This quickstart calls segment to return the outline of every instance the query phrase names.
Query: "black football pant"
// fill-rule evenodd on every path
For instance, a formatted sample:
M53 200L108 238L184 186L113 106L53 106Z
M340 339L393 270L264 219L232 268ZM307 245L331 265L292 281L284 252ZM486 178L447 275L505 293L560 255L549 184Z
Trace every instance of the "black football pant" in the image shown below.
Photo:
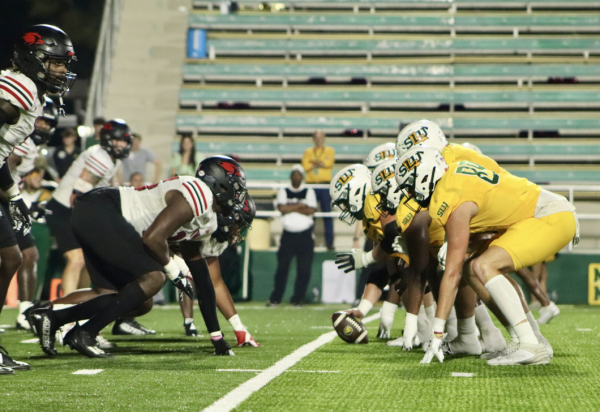
M269 300L274 303L281 302L286 287L290 266L292 261L296 256L297 272L294 291L291 302L295 304L299 304L303 302L310 279L314 253L313 226L305 231L296 233L292 232L284 231L281 238L280 247L277 255L278 261L278 265L275 277L275 284Z

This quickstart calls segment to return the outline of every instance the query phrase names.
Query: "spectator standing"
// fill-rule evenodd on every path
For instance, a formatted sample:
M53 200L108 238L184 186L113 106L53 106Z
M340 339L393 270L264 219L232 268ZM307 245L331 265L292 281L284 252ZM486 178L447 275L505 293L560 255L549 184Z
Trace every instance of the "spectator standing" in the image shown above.
M201 153L196 152L193 138L190 136L182 136L180 143L180 147L178 152L173 154L171 165L171 176L183 176L185 175L194 176L199 163L205 158Z
M331 147L325 146L326 134L321 130L316 130L313 135L314 146L305 150L302 161L302 165L306 174L306 183L311 184L329 184L332 178L332 170L335 160L335 150ZM328 188L314 189L318 201L322 212L331 212L331 199ZM333 218L323 218L325 230L326 246L328 250L334 250Z
M93 124L94 134L90 136L87 137L85 141L85 149L87 149L92 146L100 143L100 130L102 129L105 122L105 118L101 117L98 117L93 119Z
M154 178L151 183L157 183L160 179L162 171L162 163L153 152L148 149L141 147L142 138L141 135L133 133L132 149L128 157L122 161L122 168L118 174L119 183L122 185L126 182L131 181L133 174L141 174L143 182L146 182L146 169L148 163L155 163L155 169Z
M80 139L75 129L67 128L61 132L62 143L55 148L49 148L47 158L47 170L54 180L58 183L66 173L71 165L77 158L81 152L80 145Z
M317 205L316 196L314 190L303 186L304 170L301 165L294 165L291 174L291 187L281 188L278 193L276 202L278 210L282 213L282 219L283 231L277 256L278 262L273 291L267 304L271 306L279 304L285 291L290 265L295 256L297 261L297 273L294 291L291 301L293 305L302 305L310 278L314 252L314 242L313 235L314 221L312 216L316 210Z

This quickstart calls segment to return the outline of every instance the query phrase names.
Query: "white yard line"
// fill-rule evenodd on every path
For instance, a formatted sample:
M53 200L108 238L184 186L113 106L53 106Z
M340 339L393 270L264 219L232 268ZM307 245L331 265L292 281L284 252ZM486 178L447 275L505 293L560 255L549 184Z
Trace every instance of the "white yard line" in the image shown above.
M257 373L262 372L265 370L257 369L218 369L215 371L220 372L246 372ZM341 371L331 371L319 370L315 371L307 370L287 370L283 372L291 372L312 373L338 373Z
M229 412L251 396L250 395L259 390L271 381L293 366L303 358L313 352L320 347L332 341L337 335L336 331L332 331L322 335L314 341L304 345L280 360L270 367L231 391L223 397L215 402L204 410L204 412ZM363 319L363 323L368 323L380 318L380 314L378 313Z
M103 369L91 369L89 370L85 369L83 370L79 370L75 372L71 373L73 374L80 375L94 375L99 373L103 371Z
M452 372L451 375L453 377L473 377L474 374L472 373L456 372Z

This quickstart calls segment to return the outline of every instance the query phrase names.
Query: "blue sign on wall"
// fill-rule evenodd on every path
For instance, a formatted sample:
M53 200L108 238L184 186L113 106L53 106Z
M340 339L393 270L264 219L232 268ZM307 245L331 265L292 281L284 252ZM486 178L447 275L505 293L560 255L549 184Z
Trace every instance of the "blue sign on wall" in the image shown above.
M190 58L207 58L206 42L207 38L206 30L198 29L188 29L188 40L187 44L188 48L187 57Z

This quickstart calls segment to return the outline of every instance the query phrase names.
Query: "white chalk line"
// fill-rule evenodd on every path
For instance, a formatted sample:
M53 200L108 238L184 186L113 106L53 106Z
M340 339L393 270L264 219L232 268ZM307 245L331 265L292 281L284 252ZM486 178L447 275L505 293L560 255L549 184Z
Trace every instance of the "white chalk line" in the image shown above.
M474 374L472 373L456 372L452 372L451 375L453 377L473 377Z
M322 335L315 340L295 350L295 351L281 359L269 368L261 372L256 376L245 382L206 408L203 412L229 412L251 396L255 392L259 390L271 381L293 366L303 358L313 352L320 347L332 341L337 335L336 331L332 331ZM377 313L363 319L363 323L368 323L380 318L380 314Z
M82 370L79 370L75 372L71 373L73 374L78 375L94 375L99 373L103 371L103 369L86 369Z
M236 372L257 373L262 372L265 370L259 369L218 369L215 371L220 372ZM338 373L341 371L333 371L319 370L315 371L305 370L286 370L285 373L291 372L312 373Z

